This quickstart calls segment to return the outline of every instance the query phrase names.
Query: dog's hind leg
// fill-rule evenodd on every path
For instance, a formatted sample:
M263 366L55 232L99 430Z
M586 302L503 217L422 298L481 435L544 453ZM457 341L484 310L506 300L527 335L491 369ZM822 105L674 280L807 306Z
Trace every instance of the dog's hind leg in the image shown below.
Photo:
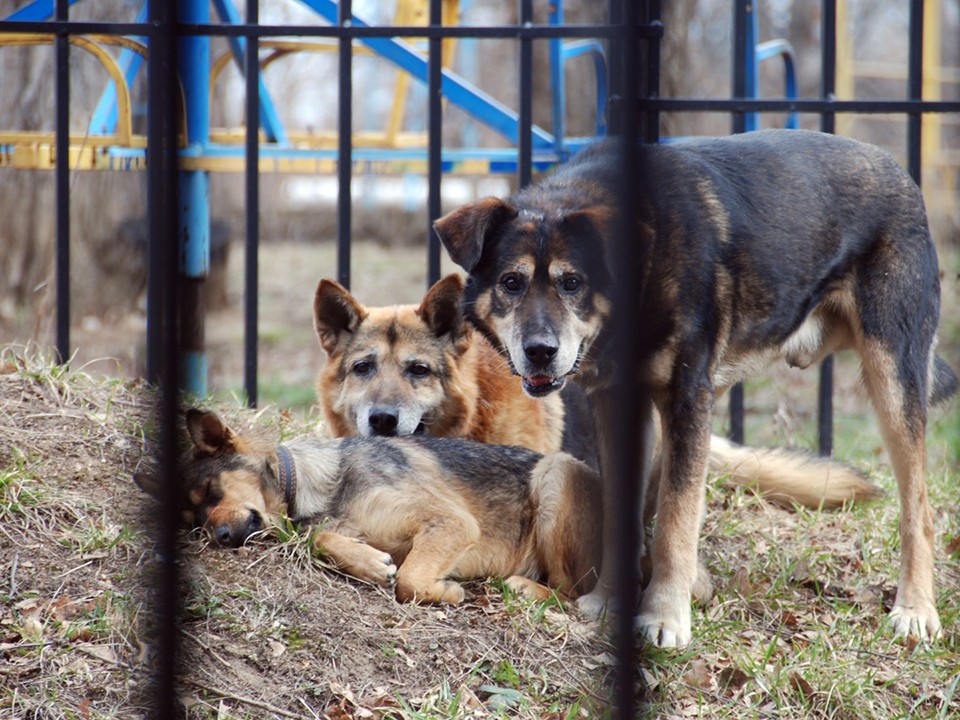
M449 517L445 518L432 518L430 524L425 524L413 538L411 549L398 570L396 591L398 599L407 602L458 604L465 598L463 586L448 577L456 570L458 560L480 539L480 531L475 519L468 517Z
M897 481L900 504L901 559L898 592L889 617L896 633L925 639L937 637L942 629L935 605L934 572L934 520L927 496L925 434L931 377L935 372L934 348L939 314L940 289L936 253L921 212L909 213L909 208L898 215L895 226L877 240L873 250L862 258L853 290L861 328L855 345L862 362L864 380L876 412ZM917 196L916 208L923 209Z
M934 574L934 528L932 512L928 502L925 469L926 384L925 379L926 363L897 357L878 341L866 338L861 350L864 378L878 417L897 481L899 494L901 552L900 575L895 603L890 613L890 620L897 635L913 635L921 639L936 638L942 629L935 605ZM910 353L909 348L903 347L903 354Z
M595 586L601 558L602 516L600 478L587 465L564 453L546 455L537 465L532 473L531 490L537 509L534 529L537 564L550 587L573 597L581 596Z

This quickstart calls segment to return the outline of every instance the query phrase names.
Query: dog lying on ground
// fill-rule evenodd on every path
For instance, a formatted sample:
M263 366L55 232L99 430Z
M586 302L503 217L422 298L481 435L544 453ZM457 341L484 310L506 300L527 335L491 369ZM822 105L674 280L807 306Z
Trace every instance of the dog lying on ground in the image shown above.
M278 446L236 434L213 413L191 409L186 412L186 427L193 445L181 463L182 504L188 525L204 528L219 545L238 546L285 514L296 520L318 517L325 522L312 538L315 546L345 572L363 581L394 587L401 601L459 604L465 596L459 581L500 575L515 592L542 600L554 590L574 598L594 587L599 557L601 528L593 521L600 515L599 478L587 465L562 452L546 456L521 448L429 437L326 439L308 434ZM144 490L158 497L157 477L145 474L135 479Z
M901 508L901 568L897 595L890 616L895 633L931 638L940 633L933 578L933 520L926 493L924 437L928 406L952 395L958 386L955 374L934 352L939 311L939 273L921 194L913 181L887 152L855 141L807 131L765 131L730 137L637 147L638 181L631 204L640 266L622 267L612 261L611 233L618 216L621 146L609 141L585 150L548 178L506 200L488 198L463 207L436 221L435 227L451 258L469 273L464 306L471 321L504 353L529 396L548 397L573 377L591 391L603 478L610 478L613 459L613 312L635 313L641 351L634 376L649 392L663 426L659 489L650 500L656 508L652 577L643 594L637 622L640 632L658 646L683 646L691 639L690 599L697 572L698 540L715 396L778 359L805 369L832 352L851 347L861 359L865 384L876 411L898 483ZM599 612L614 587L614 494L603 486L605 528L600 579L594 592L579 601L585 612ZM629 308L612 308L615 288L630 288L634 299ZM643 433L654 420L646 408Z
M462 310L464 287L459 275L448 275L429 289L419 306L366 307L336 281L321 279L314 298L314 322L318 338L327 358L317 381L318 402L328 428L333 437L410 435L420 432L441 437L461 437L487 443L521 446L545 454L563 450L595 467L596 451L593 424L583 392L576 383L568 383L561 391L536 399L523 392L522 382L495 347L466 321ZM850 466L802 453L773 448L742 447L712 435L709 454L711 470L727 475L729 484L751 487L766 498L788 506L795 503L812 508L836 508L848 502L876 497L880 491Z

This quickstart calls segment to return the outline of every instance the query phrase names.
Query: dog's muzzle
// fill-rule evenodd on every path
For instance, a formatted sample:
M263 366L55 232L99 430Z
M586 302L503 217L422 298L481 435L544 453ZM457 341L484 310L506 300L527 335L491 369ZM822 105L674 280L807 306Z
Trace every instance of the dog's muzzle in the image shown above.
M246 522L238 526L225 523L208 529L213 540L219 545L225 547L240 547L253 535L260 532L264 529L264 523L259 513L251 510Z
M396 408L392 407L377 406L371 409L367 419L370 436L394 437L409 434L421 434L426 430L422 421L417 424L411 432L406 428L401 427L400 414Z

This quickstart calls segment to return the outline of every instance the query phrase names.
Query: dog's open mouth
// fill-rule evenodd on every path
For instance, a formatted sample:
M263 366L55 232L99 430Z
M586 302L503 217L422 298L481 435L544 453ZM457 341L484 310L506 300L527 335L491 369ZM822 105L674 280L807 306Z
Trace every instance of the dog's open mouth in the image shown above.
M534 375L529 377L525 376L522 379L523 387L526 393L534 397L541 397L561 389L565 383L565 377L556 377L544 375Z

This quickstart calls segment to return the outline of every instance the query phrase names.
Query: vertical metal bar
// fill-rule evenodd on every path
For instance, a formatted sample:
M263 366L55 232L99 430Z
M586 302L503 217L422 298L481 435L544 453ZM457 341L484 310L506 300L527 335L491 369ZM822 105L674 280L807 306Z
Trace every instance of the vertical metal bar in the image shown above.
M615 468L603 468L611 476L606 486L614 492L616 547L616 558L603 558L603 562L615 561L617 584L616 590L615 647L617 660L614 717L623 720L633 719L637 674L633 621L639 580L637 554L640 539L637 519L640 501L639 476L646 452L646 433L641 431L641 412L649 408L649 403L637 382L636 363L645 359L642 338L646 335L642 316L627 309L635 307L638 300L634 283L623 282L629 268L640 267L642 249L635 240L631 214L638 177L635 150L638 133L639 49L636 31L640 3L624 0L622 8L622 56L613 59L622 63L618 127L623 145L618 217L614 239L614 267L621 268L614 298L614 329L616 361L615 389L613 395ZM643 4L644 17L650 11L646 0Z
M622 37L615 34L608 42L608 57L612 59L608 64L608 85L610 93L606 112L608 116L608 133L615 136L620 134L621 128L619 124L621 113L612 111L615 103L620 101L623 81L622 74L623 70L621 61L623 41ZM623 0L608 0L608 18L610 26L623 26Z
M735 98L746 98L747 86L747 39L748 7L754 0L734 0L734 23L732 36L733 48L732 81L732 91ZM734 112L732 116L732 127L731 132L735 134L746 132L746 117L744 112Z
M210 252L209 176L206 171L181 171L179 181L179 228L182 257L180 270L184 278L181 288L182 313L180 318L184 389L198 396L207 395L207 359L205 349L205 313L204 290L209 270ZM180 66L186 106L187 142L196 149L205 147L209 141L209 105L210 39L201 35L179 38ZM179 0L180 16L185 23L208 23L210 18L209 3L191 0Z
M837 0L822 0L821 19L821 64L822 68L821 89L821 98L826 99L835 99L836 87L837 41ZM835 113L821 113L820 126L821 131L829 133L835 132Z
M745 438L744 415L744 386L742 382L736 384L730 389L729 398L730 428L729 436L731 440L742 445Z
M521 37L519 51L519 82L520 92L518 122L518 181L520 188L530 184L532 177L532 76L533 69L532 39L528 37ZM519 25L525 28L532 26L533 17L532 0L520 0Z
M922 100L923 72L923 52L924 0L911 0L910 7L909 30L908 93L909 100ZM908 113L907 123L908 157L908 171L919 186L922 180L921 153L922 114L918 112Z
M759 80L758 67L756 59L756 48L759 34L758 25L758 15L755 2L751 2L745 5L746 21L744 27L745 38L743 42L745 50L743 54L745 87L744 97L755 98L759 96ZM756 131L759 127L759 114L755 112L745 113L745 131Z
M258 400L258 308L259 168L260 85L259 66L259 38L255 36L246 37L246 52L244 63L246 86L245 185L245 261L244 306L245 328L244 334L245 354L244 383L248 407L256 407ZM259 23L259 0L247 0L247 24L253 26Z
M177 672L179 653L179 577L177 557L177 533L180 519L178 457L179 366L180 360L177 320L179 308L178 275L178 246L176 234L177 181L176 162L176 123L179 101L176 77L176 33L172 3L151 2L148 74L148 202L151 294L148 301L148 317L158 325L150 333L159 344L154 350L154 373L160 384L159 455L163 491L157 541L157 571L153 576L152 610L157 628L155 674L150 716L167 720L178 716Z
M148 135L147 150L148 214L148 260L146 310L146 380L153 385L160 383L164 356L163 329L165 284L162 271L166 235L162 232L161 221L166 228L163 188L162 162L165 128L161 119L167 115L158 110L166 100L164 89L165 75L169 70L164 63L169 63L160 46L169 38L158 33L150 36L148 50L154 57L147 65L148 101L147 129ZM166 21L163 14L151 7L148 18L155 28ZM163 26L159 30L169 31L169 27Z
M641 89L642 97L655 98L659 97L660 91L660 60L661 38L653 37L642 45L644 51L641 60L646 71L644 75L644 83ZM660 138L659 125L659 112L655 110L649 110L643 114L643 125L642 136L645 143L658 143ZM651 24L660 25L662 13L660 0L648 0L648 13L647 22Z
M441 250L440 240L433 228L433 222L441 216L442 148L442 40L438 37L431 37L429 41L428 86L428 223L427 231L428 243L427 274L427 287L431 286L440 278ZM442 7L441 0L430 0L429 15L429 23L433 28L442 25Z
M338 53L339 62L338 107L338 235L337 278L340 283L350 288L352 197L351 189L352 175L352 37L348 32L339 38ZM352 0L341 0L338 10L340 26L348 31L352 26Z
M835 98L836 88L837 39L837 13L836 0L823 0L821 12L822 19L821 34L821 63L822 67L821 96L825 99ZM818 401L818 437L819 455L826 457L832 456L833 444L833 407L832 403L833 387L833 356L828 356L821 362L819 374ZM835 133L835 113L822 113L820 123L821 132Z
M56 89L55 170L56 204L56 251L55 255L56 279L56 346L59 363L66 363L70 356L70 215L69 174L70 72L69 54L70 48L69 30L58 30L55 43ZM68 21L68 1L56 0L55 19L64 22Z
M555 138L554 150L562 159L564 155L564 141L566 133L566 120L565 116L566 104L565 69L562 52L563 38L556 37L549 40L549 53L550 73L552 88L552 125L551 130ZM549 5L549 23L561 27L564 23L563 2L554 2Z
M743 98L747 95L748 51L748 25L750 21L748 13L753 0L735 0L734 9L732 85L734 97ZM741 382L731 388L729 395L730 437L734 442L743 443L745 438L744 421L744 388ZM747 132L747 115L742 112L734 112L731 118L731 132L735 134Z

